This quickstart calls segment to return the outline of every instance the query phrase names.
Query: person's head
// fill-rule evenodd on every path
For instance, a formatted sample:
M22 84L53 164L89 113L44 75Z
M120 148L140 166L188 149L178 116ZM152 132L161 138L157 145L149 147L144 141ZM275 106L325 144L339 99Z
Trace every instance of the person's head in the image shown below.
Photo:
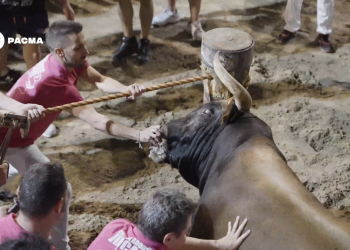
M46 239L39 237L32 236L26 235L22 235L20 238L16 239L9 239L3 242L0 246L0 250L52 250L52 246L51 245Z
M143 206L139 214L138 224L137 225L139 230L148 238L154 241L165 244L168 248L173 249L181 247L185 242L187 234L191 226L191 222L192 216L195 210L195 204L184 194L176 190L169 189L165 189L160 191L155 192L152 196Z
M57 57L63 62L65 66L73 68L82 68L85 66L87 55L90 53L86 50L84 36L82 33L83 28L81 24L77 22L71 21L57 21L52 23L46 32L46 43L51 53Z
M36 220L37 219L44 219L49 223L55 223L60 220L64 212L67 198L67 182L64 174L64 170L61 164L49 162L50 163L40 163L32 165L27 172L23 175L18 192L20 213L30 219Z

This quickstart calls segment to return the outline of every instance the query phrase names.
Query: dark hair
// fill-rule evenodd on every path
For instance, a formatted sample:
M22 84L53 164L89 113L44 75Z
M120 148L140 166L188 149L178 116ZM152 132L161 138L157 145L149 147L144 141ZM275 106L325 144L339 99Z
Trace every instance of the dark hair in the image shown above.
M64 198L67 188L67 184L63 167L60 163L40 163L32 165L29 169L23 176L20 185L19 192L20 190L19 204L20 210L22 213L30 218L39 218L47 215L57 203L60 199Z
M176 236L180 236L181 232L185 229L187 225L188 217L194 213L195 209L195 204L184 194L176 190L170 189L165 189L160 191L155 192L152 196L143 206L139 214L138 224L137 225L139 230L148 238L159 243L163 243L163 240L166 234L171 233L175 233Z
M29 234L25 234L20 237L21 238L15 239L9 239L0 244L0 250L51 250L52 248L51 244L45 239L40 237L33 236L27 235Z
M83 28L83 27L80 23L72 21L68 21L65 20L61 21L57 21L51 24L47 31L46 32L46 43L52 53L56 48L64 48L68 46L68 35L73 34L77 34L81 32Z

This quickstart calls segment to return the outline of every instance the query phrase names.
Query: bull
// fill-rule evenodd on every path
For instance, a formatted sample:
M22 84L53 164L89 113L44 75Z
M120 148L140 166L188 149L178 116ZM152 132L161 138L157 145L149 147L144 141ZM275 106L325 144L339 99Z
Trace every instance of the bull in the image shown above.
M159 163L167 163L176 168L186 181L199 189L200 196L192 230L191 236L206 239L217 239L226 233L226 221L234 221L238 215L249 219L249 227L252 233L240 249L283 250L350 250L350 228L349 224L336 217L321 204L314 195L307 190L288 165L284 156L275 144L270 127L263 121L249 112L252 102L249 92L227 72L221 63L217 51L213 63L215 73L220 81L232 92L235 102L228 105L227 101L208 102L184 118L169 122L164 129L166 136L161 147L151 149L150 158Z

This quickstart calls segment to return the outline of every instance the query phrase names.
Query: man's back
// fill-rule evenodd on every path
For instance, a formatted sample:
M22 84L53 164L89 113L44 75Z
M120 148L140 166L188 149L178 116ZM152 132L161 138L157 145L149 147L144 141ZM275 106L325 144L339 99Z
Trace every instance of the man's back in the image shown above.
M138 229L136 225L124 219L118 219L108 224L94 241L89 247L88 250L96 250L100 249L109 250L120 250L124 249L137 250L161 250L166 249L165 245L155 242L145 237Z

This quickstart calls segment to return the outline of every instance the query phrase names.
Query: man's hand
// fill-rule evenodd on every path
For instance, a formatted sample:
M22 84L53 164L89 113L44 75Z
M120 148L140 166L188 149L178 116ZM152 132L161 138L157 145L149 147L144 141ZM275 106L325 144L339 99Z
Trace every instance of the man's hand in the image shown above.
M138 84L133 84L129 86L128 86L126 90L127 92L131 92L131 96L127 97L128 100L133 100L137 97L142 95L145 91L145 87Z
M70 4L68 0L62 0L62 10L64 14L65 15L67 20L72 21L74 21L74 16L75 14L73 9Z
M31 123L36 122L36 121L45 117L45 115L44 111L46 110L43 106L35 104L22 104L15 113L19 115L28 115L28 119L29 118Z
M11 207L5 206L4 207L0 207L0 219L2 217L6 217L8 215L7 212L10 208Z
M240 226L239 225L239 221L240 219L238 215L232 229L231 228L231 222L228 223L228 230L227 235L219 240L218 239L217 245L218 243L218 249L227 250L238 250L241 245L248 236L250 234L250 230L246 231L243 235L241 235L248 221L246 218Z
M142 142L150 142L154 145L158 145L159 141L160 142L162 134L160 131L160 126L158 125L154 126L152 126L140 132L140 136L139 140Z

